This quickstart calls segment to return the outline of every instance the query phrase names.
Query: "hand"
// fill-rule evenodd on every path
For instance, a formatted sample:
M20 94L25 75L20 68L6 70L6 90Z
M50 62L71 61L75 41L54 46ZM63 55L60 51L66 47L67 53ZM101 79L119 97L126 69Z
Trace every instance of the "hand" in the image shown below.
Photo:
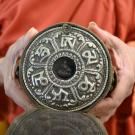
M110 53L112 60L113 65L115 69L117 76L117 85L110 95L107 97L101 100L95 107L90 110L88 114L91 113L95 115L95 116L99 118L104 122L108 120L114 114L116 110L125 99L130 95L131 95L133 86L135 81L135 48L131 47L130 47L118 38L105 31L101 29L93 22L92 21L89 25L88 29L97 35L104 43L108 49Z
M3 78L1 70L3 58L0 58L0 86L3 86Z
M18 59L20 58L24 50L24 49L28 44L32 37L36 34L37 34L37 30L33 28L31 28L28 32L13 44L11 45L6 54L4 58L1 59L0 68L1 73L3 80L3 82L5 90L6 95L10 97L16 104L20 106L25 110L29 110L33 108L34 106L25 93L21 87L18 81L15 76L15 72L17 64Z

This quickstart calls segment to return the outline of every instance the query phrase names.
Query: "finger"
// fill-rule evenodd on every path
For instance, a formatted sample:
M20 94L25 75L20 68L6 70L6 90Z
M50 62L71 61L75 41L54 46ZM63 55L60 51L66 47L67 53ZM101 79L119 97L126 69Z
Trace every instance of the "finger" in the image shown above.
M98 27L98 25L94 22L90 22L88 28L89 30L93 32L101 39L102 39L103 42L105 42L109 39L107 39L107 34L104 32L106 31L104 31Z
M120 55L125 54L124 50L125 49L121 48L125 46L125 43L124 43L116 37L112 35L106 31L105 31L98 27L98 25L94 22L90 22L89 24L89 28L88 26L89 30L90 30L96 34L105 44L109 51L111 57L112 63L114 67L114 68L119 69L121 69L122 65L122 63L121 59L119 55L120 53Z
M11 98L17 105L21 107L26 111L28 111L34 108L34 105L31 101L27 96L23 90L22 91L21 87L18 86L20 85L16 83L19 83L14 81L16 80L14 80L10 77L9 76L6 80L5 91L7 96Z
M124 99L130 95L132 91L133 85L134 83L130 81L128 81L132 79L127 80L128 77L121 77L115 89L111 94L110 97L106 98L102 100L93 108L88 112L91 113L97 116L98 117L102 117L102 119L104 119L108 117L108 116L112 116L115 111L120 105L124 100Z
M33 27L29 29L25 36L29 39L33 38L33 36L35 36L38 32L38 30Z
M103 30L99 27L98 26L95 22L90 22L88 28L88 29L97 35L105 44L109 49L112 48L113 48L117 51L119 51L119 49L121 46L119 45L124 44L125 45L123 42L116 37L111 34L108 32Z
M99 117L100 119L103 123L106 122L115 114L116 110L117 109L110 111L111 112L107 115L106 115Z
M112 91L111 96L113 100L115 100L118 104L119 106L124 100L125 99L129 96L131 95L134 84L135 83L131 81L132 79L131 80L129 76L129 78L127 77L122 76L119 81L115 89Z
M89 111L90 113L94 114L98 117L102 117L102 119L106 119L108 117L113 115L115 111L120 105L124 100L124 99L130 95L132 90L133 85L134 84L130 82L130 83L128 82L126 78L122 77L117 85L115 89L111 94L110 97L106 98L102 100L93 108Z
M114 110L112 109L116 108L116 106L114 102L114 100L113 102L111 98L104 98L106 99L102 99L99 103L97 103L95 107L90 110L89 112L99 115L101 115L104 111L104 115L106 113L107 115L109 109L110 110Z
M114 101L110 98L106 98L102 100L101 100L95 107L91 109L88 113L89 115L89 113L94 115L100 119L104 122L108 120L115 112L117 107L117 103L114 102L116 101Z
M113 48L109 50L109 55L110 53L112 65L115 72L117 75L117 71L121 69L122 67L122 61L120 57L116 51L115 52L115 48L114 50Z
M9 63L7 64L11 65L15 62L17 58L20 54L21 51L21 54L24 49L28 44L32 37L36 35L38 31L34 28L31 28L28 32L13 44L8 50L6 55L6 59L7 59Z
M9 64L12 65L13 65L13 67L12 74L14 75L16 68L17 61L19 58L20 57L21 57L23 52L25 48L33 37L39 32L34 28L31 28L28 32L13 44L9 49L7 53L7 59L9 59Z
M26 110L31 109L29 108L33 108L33 105L25 93L20 86L20 85L15 78L15 74L14 74L15 72L16 62L19 56L20 56L20 52L22 52L27 45L28 43L31 39L37 32L33 27L32 29L31 29L22 37L14 44L13 44L12 48L8 50L5 61L8 63L6 64L5 63L5 71L7 71L4 76L4 84L5 90L7 95L11 97L15 102L16 103L20 106ZM7 65L10 65L10 67L6 66Z
M23 36L15 43L15 47L17 47L17 49L24 48L26 47L29 42L38 32L35 28L32 27L27 33ZM18 44L19 44L19 45L18 46Z

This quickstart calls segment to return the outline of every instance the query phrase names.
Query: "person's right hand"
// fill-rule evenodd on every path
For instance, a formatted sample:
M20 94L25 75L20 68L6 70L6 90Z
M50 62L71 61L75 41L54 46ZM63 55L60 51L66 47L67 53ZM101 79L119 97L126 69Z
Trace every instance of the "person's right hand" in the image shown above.
M32 28L26 33L26 34L19 39L13 44L11 45L6 54L5 57L0 60L0 73L2 77L2 82L3 82L6 95L12 99L16 104L20 106L25 110L31 110L34 106L33 104L27 96L22 88L19 83L17 77L16 79L15 73L17 65L17 62L18 60L21 56L25 48L28 44L32 37L36 35L38 31L36 29Z
M92 108L89 112L90 113L94 114L94 115L104 122L108 120L111 116L113 116L115 112L122 102L130 95L131 95L132 91L135 81L135 48L129 46L121 40L118 37L114 36L106 31L105 31L99 27L98 26L98 25L92 22L89 26L89 30L96 34L104 43L108 49L110 53L110 55L112 59L113 65L115 68L115 69L117 76L117 84L115 88L110 94L110 95L100 101L97 105Z

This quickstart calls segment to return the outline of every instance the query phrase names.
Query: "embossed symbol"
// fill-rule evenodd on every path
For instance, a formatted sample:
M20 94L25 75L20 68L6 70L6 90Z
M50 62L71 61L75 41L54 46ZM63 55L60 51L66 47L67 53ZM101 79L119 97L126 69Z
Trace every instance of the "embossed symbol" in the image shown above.
M50 55L50 53L49 49L44 46L45 45L40 45L40 47L36 50L35 55L39 56L40 58L41 56L40 62L44 60L42 59L44 59Z
M64 36L63 34L61 42L61 47L65 47L69 45L71 49L73 49L75 44L76 39L75 38L71 36L66 36L68 35Z
M45 86L49 83L48 82L47 78L45 78L43 74L44 74L44 71L42 71L38 73L32 75L32 82L34 86L39 86L39 84Z
M96 52L94 50L90 51L91 50L87 50L83 52L82 55L83 57L87 59L87 66L89 64L93 64L98 62L97 55L96 57Z
M77 102L78 100L83 101L85 100L85 95L80 96L76 88L75 87L71 87L71 90L74 97L74 100L72 101Z
M87 76L85 76L85 80L80 82L78 86L79 89L83 91L92 92L93 92L97 89L95 89L95 84L96 83L92 82L89 81Z
M61 88L60 88L59 92L56 92L53 88L52 92L53 96L54 96L52 100L63 101L69 101L68 96L68 92L67 92Z

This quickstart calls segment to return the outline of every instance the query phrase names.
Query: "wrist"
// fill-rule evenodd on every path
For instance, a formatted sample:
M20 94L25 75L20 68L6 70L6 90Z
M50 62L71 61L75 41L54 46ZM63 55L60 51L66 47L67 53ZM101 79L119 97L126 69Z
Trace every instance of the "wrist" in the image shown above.
M3 85L3 79L2 70L2 66L3 58L0 58L0 86Z

